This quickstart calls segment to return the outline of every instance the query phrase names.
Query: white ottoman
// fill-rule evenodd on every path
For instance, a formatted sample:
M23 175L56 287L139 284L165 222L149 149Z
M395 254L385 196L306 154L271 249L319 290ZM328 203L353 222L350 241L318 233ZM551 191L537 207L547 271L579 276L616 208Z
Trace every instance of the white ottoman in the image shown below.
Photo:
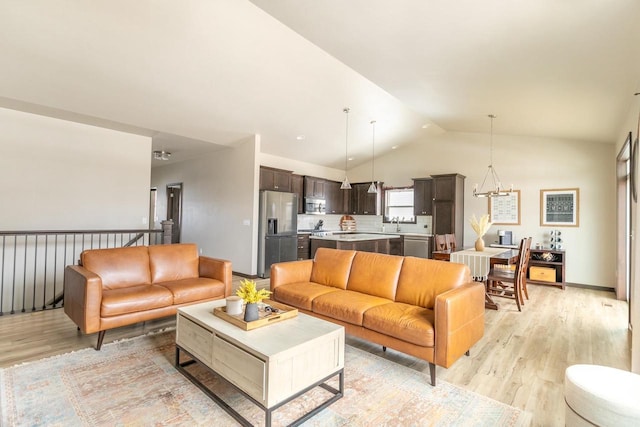
M604 366L580 364L568 367L565 372L564 392L566 411L565 425L570 427L579 426L613 426L617 427L628 426L640 427L640 376L631 372Z

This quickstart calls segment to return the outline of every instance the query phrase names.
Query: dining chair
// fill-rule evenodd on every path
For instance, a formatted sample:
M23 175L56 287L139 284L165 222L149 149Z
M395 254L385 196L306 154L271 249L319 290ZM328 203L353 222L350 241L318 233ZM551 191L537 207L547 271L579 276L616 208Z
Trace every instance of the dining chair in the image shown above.
M455 234L445 234L445 239L446 245L448 250L455 251L456 249L456 241Z
M434 243L434 248L432 252L432 259L436 260L445 261L450 261L450 254L452 251L447 247L446 240L446 235L440 235L436 234L433 239Z
M522 238L519 247L518 260L515 266L515 271L500 264L492 266L487 276L486 289L488 295L513 299L515 300L518 310L521 311L521 306L524 305L523 289L526 278L531 238Z
M434 251L443 251L448 249L447 245L446 236L447 235L442 235L436 234L434 237Z

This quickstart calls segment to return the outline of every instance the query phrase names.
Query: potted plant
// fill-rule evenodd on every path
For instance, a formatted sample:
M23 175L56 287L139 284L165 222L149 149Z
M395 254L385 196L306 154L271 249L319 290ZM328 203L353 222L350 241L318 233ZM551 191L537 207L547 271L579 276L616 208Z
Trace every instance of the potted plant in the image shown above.
M255 280L243 279L240 283L240 287L236 290L236 295L243 299L246 304L244 315L244 321L248 322L257 320L259 318L258 313L258 308L257 304L270 296L271 292L265 289L257 289Z
M492 224L489 220L489 216L490 215L486 214L480 217L480 221L476 219L475 214L472 214L470 221L471 227L475 232L477 236L477 240L475 242L475 247L476 251L484 251L484 242L482 237L484 236L491 226Z

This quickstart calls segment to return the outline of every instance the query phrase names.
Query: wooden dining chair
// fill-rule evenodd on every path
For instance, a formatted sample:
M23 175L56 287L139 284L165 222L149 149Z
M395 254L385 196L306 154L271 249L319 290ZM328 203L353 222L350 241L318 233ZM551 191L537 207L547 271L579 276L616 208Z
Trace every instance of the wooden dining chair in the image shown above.
M448 249L447 245L446 236L447 235L440 235L436 234L435 236L434 234L434 251L443 251Z
M445 234L445 240L447 248L448 249L452 251L455 251L457 246L456 241L455 234Z
M451 250L447 248L446 239L446 235L440 235L436 234L433 239L434 243L434 248L432 252L432 259L436 260L445 261L450 261L450 256Z
M518 310L521 311L521 306L524 306L523 287L525 286L531 240L531 237L521 239L519 250L518 259L514 271L499 264L490 269L487 278L486 289L488 295L513 299L515 300Z

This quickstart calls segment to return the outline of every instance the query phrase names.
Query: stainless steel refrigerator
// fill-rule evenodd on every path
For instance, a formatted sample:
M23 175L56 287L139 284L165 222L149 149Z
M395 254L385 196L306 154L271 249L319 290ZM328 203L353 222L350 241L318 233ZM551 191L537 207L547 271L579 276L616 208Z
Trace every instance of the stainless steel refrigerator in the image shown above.
M270 277L270 269L272 264L279 262L297 260L297 194L269 191L261 191L259 207L258 270L258 275L263 278Z

